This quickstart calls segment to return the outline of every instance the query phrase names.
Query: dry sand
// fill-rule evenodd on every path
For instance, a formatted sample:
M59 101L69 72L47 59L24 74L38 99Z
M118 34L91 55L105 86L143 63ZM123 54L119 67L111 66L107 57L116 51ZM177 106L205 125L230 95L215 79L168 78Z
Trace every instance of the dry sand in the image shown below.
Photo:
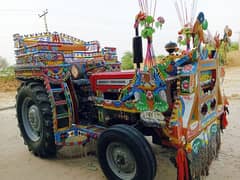
M79 151L77 147L73 149L66 148L61 150L58 154L58 158L52 159L40 159L28 152L27 147L23 145L23 141L18 130L15 110L14 108L0 111L0 143L0 180L71 180L75 179L84 180L104 180L105 178L100 168L96 156L80 158ZM240 145L239 141L240 137L240 122L239 118L240 100L240 67L231 67L226 69L225 90L226 95L230 97L230 107L229 126L222 136L222 146L218 160L214 161L210 169L210 175L205 179L210 180L238 180L240 176ZM156 180L172 180L176 179L176 170L170 162L169 158L171 154L168 149L164 149L156 145L152 145L157 159L158 166ZM15 92L0 92L0 110L4 107L12 107L15 103Z
M11 79L9 81L8 78L4 78L0 77L0 92L3 92L16 91L17 88L19 87L20 83L19 81Z

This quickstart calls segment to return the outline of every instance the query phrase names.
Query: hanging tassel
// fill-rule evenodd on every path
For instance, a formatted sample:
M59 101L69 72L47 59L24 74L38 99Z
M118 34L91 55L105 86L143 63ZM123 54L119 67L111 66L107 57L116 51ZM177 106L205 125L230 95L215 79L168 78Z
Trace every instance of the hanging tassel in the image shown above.
M176 160L178 172L178 178L176 179L181 180L189 180L189 170L188 161L186 155L186 153L183 148L180 148L177 152Z
M229 105L229 102L226 96L224 95L223 99L224 101L224 105L225 107L224 108Z
M224 128L225 130L228 124L227 116L227 112L225 110L224 112L221 119L221 127L222 131Z
M228 125L227 114L229 114L229 111L227 105L230 103L227 102L224 106L224 111L222 115L221 114L220 122L222 133L224 128L225 130Z
M149 37L148 36L147 49L146 56L144 62L144 71L147 71L152 67L156 65L156 62L154 53L152 43L152 39Z

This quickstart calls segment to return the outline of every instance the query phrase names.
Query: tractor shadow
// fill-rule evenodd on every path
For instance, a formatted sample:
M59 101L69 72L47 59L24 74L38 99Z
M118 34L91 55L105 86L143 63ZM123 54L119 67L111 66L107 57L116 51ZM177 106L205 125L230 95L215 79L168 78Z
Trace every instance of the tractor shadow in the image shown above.
M74 168L79 167L77 168L82 169L88 173L95 174L97 179L105 179L104 175L98 162L96 151L93 150L96 149L96 146L90 146L92 147L84 146L86 147L78 146L73 146L71 147L64 147L59 150L57 154L56 158L54 158L54 162L60 163L68 168ZM157 173L155 178L156 180L160 179L169 180L177 179L177 171L175 167L171 161L170 160L171 157L174 157L174 152L166 148L151 143L151 137L146 137L149 142L153 150L156 157L157 163Z

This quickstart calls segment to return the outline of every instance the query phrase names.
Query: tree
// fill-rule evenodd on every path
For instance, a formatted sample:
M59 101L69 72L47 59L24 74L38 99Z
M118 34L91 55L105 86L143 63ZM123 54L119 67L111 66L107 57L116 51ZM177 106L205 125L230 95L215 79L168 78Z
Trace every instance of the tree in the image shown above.
M132 52L128 51L126 52L125 52L121 60L122 64L121 66L123 70L133 69L134 68L133 61L133 56Z
M6 68L8 65L7 60L4 58L0 56L0 70Z

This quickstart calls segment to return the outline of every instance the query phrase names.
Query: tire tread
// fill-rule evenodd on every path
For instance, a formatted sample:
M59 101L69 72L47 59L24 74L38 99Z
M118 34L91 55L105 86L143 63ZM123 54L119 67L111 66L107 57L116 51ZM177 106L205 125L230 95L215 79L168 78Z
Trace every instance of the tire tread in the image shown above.
M51 157L56 155L56 146L54 140L53 124L52 113L51 105L48 99L48 95L44 86L43 83L39 82L29 82L27 83L22 83L20 87L18 88L16 97L17 105L16 109L17 111L18 122L20 130L23 135L24 141L28 147L30 151L32 151L34 155L44 158ZM33 100L39 108L40 112L42 116L43 124L43 136L41 139L41 141L37 147L33 146L31 141L25 136L27 136L23 128L21 113L20 107L22 102L21 102L24 95L28 94L29 93L30 93Z

